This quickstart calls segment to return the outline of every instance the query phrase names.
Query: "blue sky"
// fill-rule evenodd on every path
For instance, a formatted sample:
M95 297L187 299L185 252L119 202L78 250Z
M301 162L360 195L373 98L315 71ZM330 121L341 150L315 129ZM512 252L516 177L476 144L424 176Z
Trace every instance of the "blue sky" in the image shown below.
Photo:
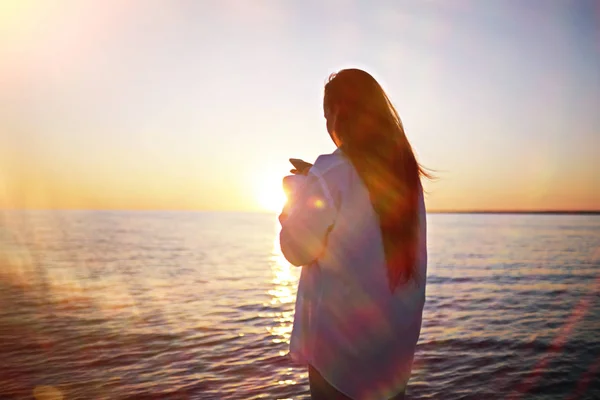
M380 81L397 107L421 163L437 171L438 181L427 184L429 209L600 209L600 115L600 7L593 1L341 1L68 1L48 2L28 0L2 3L0 28L0 206L47 208L146 208L256 210L278 206L281 177L288 171L288 157L313 158L334 149L325 130L321 107L323 84L330 73L349 65L366 69Z

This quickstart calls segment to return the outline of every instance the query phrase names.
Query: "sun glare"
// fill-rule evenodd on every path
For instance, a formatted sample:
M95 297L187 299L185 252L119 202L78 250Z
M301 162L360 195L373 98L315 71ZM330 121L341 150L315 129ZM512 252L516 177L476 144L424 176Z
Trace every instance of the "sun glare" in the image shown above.
M261 181L257 189L257 199L261 208L267 211L277 212L281 211L287 199L283 190L280 184L278 186L277 181L274 182L266 180L262 182Z

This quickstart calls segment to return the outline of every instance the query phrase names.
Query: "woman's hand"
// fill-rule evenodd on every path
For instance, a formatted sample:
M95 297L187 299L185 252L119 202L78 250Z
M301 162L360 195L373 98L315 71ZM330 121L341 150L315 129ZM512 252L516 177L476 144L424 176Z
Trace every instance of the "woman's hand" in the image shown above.
M294 167L294 168L290 170L291 173L295 175L307 175L309 170L313 165L312 164L307 162L300 159L295 159L291 158L290 161Z

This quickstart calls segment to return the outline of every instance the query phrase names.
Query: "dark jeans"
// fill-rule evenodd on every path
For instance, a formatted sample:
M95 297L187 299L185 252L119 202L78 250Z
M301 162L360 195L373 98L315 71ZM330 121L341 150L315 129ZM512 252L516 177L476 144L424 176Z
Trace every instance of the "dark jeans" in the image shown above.
M353 400L340 392L328 383L316 369L309 365L309 383L312 400ZM405 392L401 392L389 400L405 400Z

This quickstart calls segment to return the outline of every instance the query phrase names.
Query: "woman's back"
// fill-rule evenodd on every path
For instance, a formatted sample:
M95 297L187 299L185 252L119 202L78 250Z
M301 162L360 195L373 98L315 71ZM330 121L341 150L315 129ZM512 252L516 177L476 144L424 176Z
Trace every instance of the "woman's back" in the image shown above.
M345 69L331 75L324 88L323 109L327 131L338 149L332 154L319 157L288 207L289 213L282 214L281 248L285 257L294 265L303 265L289 350L293 358L309 365L309 376L317 377L353 399L388 399L404 393L420 331L425 294L427 255L426 248L426 226L421 177L431 177L418 162L404 130L400 117L382 87L369 73L358 69Z
M312 170L325 194L333 202L334 224L327 237L327 243L323 252L314 264L304 268L302 279L310 281L310 285L300 284L300 291L309 286L307 293L298 293L311 298L313 308L309 316L312 334L315 339L307 361L322 374L324 378L340 391L353 398L370 398L367 393L373 391L384 398L402 390L409 378L413 355L420 331L422 310L425 298L426 251L425 211L421 193L420 206L419 260L414 281L401 285L391 292L389 285L379 219L371 204L369 193L352 164L340 149L332 154L319 157ZM309 312L307 308L296 313Z

